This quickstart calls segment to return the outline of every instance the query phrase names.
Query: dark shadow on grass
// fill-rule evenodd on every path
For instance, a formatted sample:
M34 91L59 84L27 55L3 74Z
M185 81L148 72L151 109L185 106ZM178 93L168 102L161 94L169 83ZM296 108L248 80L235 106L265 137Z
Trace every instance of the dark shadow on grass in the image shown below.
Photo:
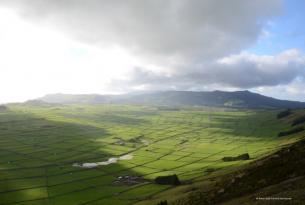
M51 121L31 114L20 113L9 111L5 111L0 114L0 204L16 204L22 202L26 204L44 203L45 204L63 204L67 205L76 203L80 204L110 198L116 198L115 194L129 190L133 186L113 186L113 181L123 172L134 176L138 174L127 168L118 164L114 164L93 169L79 168L71 166L75 162L83 163L86 162L97 162L105 160L113 156L108 153L103 151L103 144L97 144L95 140L104 138L108 133L103 129L91 126L71 123ZM114 122L120 119L113 117Z

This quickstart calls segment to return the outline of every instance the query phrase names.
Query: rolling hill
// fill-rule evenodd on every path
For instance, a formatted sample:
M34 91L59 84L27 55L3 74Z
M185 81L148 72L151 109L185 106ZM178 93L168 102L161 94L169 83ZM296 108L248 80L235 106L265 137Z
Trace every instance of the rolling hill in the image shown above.
M244 108L285 108L305 108L305 102L290 101L286 100L281 100L246 91L225 92L223 91L201 92L185 91L160 91L158 92L135 94L111 95L100 95L96 94L84 95L58 94L50 94L38 99L48 103L73 104L140 104L170 106L204 106L221 107Z

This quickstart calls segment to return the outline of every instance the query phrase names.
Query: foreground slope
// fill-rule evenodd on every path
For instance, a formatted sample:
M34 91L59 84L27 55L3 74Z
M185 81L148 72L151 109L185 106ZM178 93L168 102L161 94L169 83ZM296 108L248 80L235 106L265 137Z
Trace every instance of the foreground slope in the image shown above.
M185 198L172 203L172 204L203 205L213 204L232 205L241 204L248 205L271 204L304 204L305 198L304 194L305 190L305 160L305 140L303 139L288 147L284 148L277 152L269 156L248 165L244 168L241 168L234 172L214 179L217 182L213 184L207 189L206 187L189 193L189 195Z
M242 204L246 205L275 204L304 204L305 198L304 194L305 190L305 133L302 131L295 135L299 137L289 139L286 145L283 144L282 148L260 159L254 161L249 164L246 164L235 169L209 176L202 179L191 185L187 185L171 190L167 194L166 192L159 195L155 196L156 200L152 204L157 204L157 201L166 201L170 204L175 205L208 205L212 204L231 205ZM294 128L296 120L304 119L305 114L305 110L297 110L284 117L281 117L284 122L291 124ZM305 120L297 126L304 127ZM151 204L147 202L140 203L141 204Z
M80 103L91 104L107 104L111 103L118 104L137 104L156 105L179 106L201 106L224 107L247 108L305 108L305 102L300 102L284 100L280 100L247 91L226 92L222 91L204 92L180 91L165 91L163 92L159 92L136 94L114 95L77 95L59 94L47 95L39 99L49 103L76 104Z

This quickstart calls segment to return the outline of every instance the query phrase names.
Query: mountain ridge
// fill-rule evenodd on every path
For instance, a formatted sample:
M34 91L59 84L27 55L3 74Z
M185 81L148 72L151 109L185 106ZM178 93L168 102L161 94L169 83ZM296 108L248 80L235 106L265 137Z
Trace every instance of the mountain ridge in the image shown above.
M238 91L230 92L217 90L215 91L160 91L145 93L135 93L116 95L85 94L49 94L37 99L48 103L71 104L135 104L148 105L171 106L201 106L220 107L243 108L266 108L285 109L305 108L305 102L281 100L245 90L246 91Z

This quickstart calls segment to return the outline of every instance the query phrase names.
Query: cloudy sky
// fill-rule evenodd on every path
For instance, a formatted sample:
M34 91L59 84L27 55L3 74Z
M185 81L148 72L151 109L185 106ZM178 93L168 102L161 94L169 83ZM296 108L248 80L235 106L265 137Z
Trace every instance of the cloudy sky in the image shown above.
M248 90L279 98L305 101L305 27L303 26L305 18L305 0L257 0L253 1L237 0L81 0L0 0L0 102L21 101L51 93L119 93L148 90Z

